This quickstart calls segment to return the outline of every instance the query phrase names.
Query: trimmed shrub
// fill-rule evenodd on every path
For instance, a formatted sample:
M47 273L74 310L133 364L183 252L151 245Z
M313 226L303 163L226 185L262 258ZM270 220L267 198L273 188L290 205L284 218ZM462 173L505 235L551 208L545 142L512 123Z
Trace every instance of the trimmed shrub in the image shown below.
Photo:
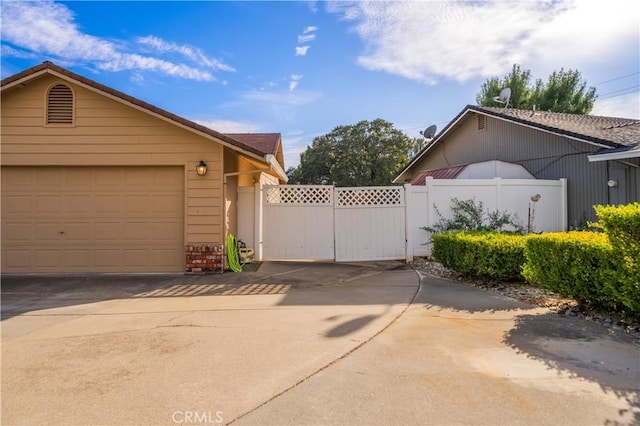
M615 269L614 260L614 250L605 234L596 232L585 232L575 231L566 233L555 233L533 236L527 239L525 253L526 260L522 274L529 283L552 290L566 297L574 298L579 302L599 309L618 310L621 306L611 289L620 280L620 272Z
M612 259L616 270L620 272L620 282L611 284L611 290L619 301L627 308L640 315L640 203L617 206L595 206L596 213L613 249Z
M490 232L446 232L433 235L433 248L432 255L444 266L465 275L500 280L522 280L521 269L525 261L524 252L526 237L521 235Z

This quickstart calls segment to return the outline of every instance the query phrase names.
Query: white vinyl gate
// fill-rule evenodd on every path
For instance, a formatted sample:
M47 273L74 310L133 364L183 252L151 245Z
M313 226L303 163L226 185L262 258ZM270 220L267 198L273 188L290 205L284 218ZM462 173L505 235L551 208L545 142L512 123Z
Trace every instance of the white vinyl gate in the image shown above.
M332 186L281 185L264 187L263 206L264 228L262 242L264 260L316 260L361 261L404 259L406 255L405 218L405 196L403 187L376 187L336 188Z

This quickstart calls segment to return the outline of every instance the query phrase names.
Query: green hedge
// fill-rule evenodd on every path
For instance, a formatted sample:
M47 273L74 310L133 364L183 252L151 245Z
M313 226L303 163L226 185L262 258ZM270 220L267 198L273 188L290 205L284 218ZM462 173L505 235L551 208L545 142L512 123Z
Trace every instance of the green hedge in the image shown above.
M618 280L620 273L616 271L613 259L614 255L614 250L605 234L596 232L581 232L576 231L567 233L552 233L532 237L527 240L525 254L526 260L522 274L529 283L552 290L564 296L573 298L584 304L603 309L612 310L619 310L619 303L612 289Z
M446 232L433 235L433 248L432 255L444 266L468 276L474 276L502 280L522 280L521 269L525 259L524 254L525 242L527 238L521 235L490 232Z
M626 307L640 316L640 203L636 202L631 204L619 206L595 206L596 213L613 249L612 259L619 276L619 281L612 284L611 290L619 301Z
M531 284L537 285L596 308L617 312L640 320L640 203L636 203L622 206L594 206L600 221L599 227L605 232L568 232L526 236L492 232L446 232L433 235L433 256L446 267L468 276L482 277L500 280L524 279Z

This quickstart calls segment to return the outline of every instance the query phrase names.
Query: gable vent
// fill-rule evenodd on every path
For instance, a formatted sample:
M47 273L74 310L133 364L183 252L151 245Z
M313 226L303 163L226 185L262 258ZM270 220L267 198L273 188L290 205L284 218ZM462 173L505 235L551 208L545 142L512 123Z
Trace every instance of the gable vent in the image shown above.
M47 102L47 124L73 124L73 92L68 86L61 84L57 84L49 90Z
M486 129L486 116L481 114L477 114L477 130L480 131L485 131Z

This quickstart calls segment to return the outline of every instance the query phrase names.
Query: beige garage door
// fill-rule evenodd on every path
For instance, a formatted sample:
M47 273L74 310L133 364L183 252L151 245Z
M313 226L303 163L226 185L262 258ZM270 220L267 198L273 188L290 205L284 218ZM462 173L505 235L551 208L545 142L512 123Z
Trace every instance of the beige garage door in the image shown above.
M2 173L2 271L6 273L39 272L118 272L181 271L184 266L183 228L184 202L184 169L180 167L4 167Z

